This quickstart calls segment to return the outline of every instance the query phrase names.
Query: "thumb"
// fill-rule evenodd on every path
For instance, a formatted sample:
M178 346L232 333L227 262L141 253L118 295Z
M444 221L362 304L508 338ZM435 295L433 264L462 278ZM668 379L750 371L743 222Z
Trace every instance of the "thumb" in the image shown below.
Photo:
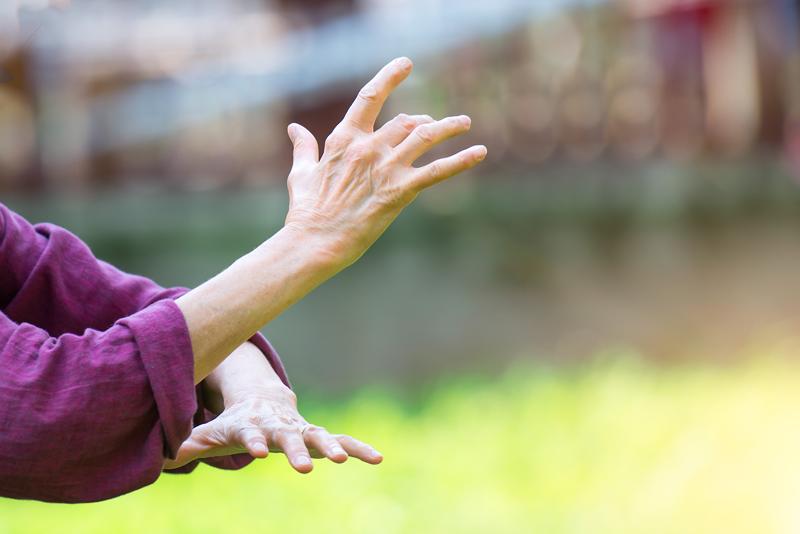
M215 446L208 438L209 432L214 421L195 427L192 431L191 435L182 443L177 452L175 459L166 459L164 465L163 469L173 469L181 467L197 459L205 457Z
M319 149L318 142L310 131L304 127L296 123L291 123L288 128L288 134L294 146L294 151L293 156L295 165L302 163L317 163L319 160Z
M208 423L195 427L190 436L178 449L175 460L169 459L165 460L163 469L173 469L178 468L198 459L229 455L247 451L253 458L263 458L267 456L269 451L265 436L254 426L224 425L216 419ZM226 435L222 439L220 435ZM224 428L228 430L220 430Z

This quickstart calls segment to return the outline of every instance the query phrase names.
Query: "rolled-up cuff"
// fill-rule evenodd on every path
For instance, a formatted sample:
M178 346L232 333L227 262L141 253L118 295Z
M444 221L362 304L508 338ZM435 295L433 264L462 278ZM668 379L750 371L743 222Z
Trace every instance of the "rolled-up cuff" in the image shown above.
M131 330L136 340L142 361L148 377L157 409L164 437L164 456L174 460L180 446L190 435L192 428L192 422L198 406L194 382L194 359L188 327L181 311L174 301L168 299L154 303L143 310L118 322Z

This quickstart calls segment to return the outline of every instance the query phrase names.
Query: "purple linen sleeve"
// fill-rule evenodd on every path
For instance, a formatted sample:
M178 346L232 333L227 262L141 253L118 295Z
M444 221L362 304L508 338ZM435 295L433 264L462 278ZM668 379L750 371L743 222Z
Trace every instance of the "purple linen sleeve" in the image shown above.
M52 224L32 224L0 203L0 264L4 273L0 280L0 309L11 320L18 323L29 323L44 330L52 336L83 333L86 329L105 330L122 318L134 314L156 302L167 299L175 300L188 291L187 287L165 288L146 278L122 272L113 266L96 258L87 245L69 231ZM260 348L282 381L290 387L284 367L277 353L263 336L257 334L249 340ZM216 415L204 408L200 385L197 389L197 403L199 407L193 418L195 426L210 421ZM226 457L210 459L205 463L222 468L234 468L246 465L242 455L231 464ZM179 469L166 472L192 472L196 462Z
M191 421L197 407L193 375L193 357L190 340L182 313L172 300L162 300L116 323L105 331L87 330L81 335L69 334L53 337L44 330L27 323L17 323L0 313L0 422L0 494L8 497L60 502L90 502L117 496L153 483L161 473L165 455L172 457L191 431Z
M0 264L4 270L0 281L0 309L14 321L33 324L56 336L66 333L81 333L87 328L105 330L120 318L131 315L160 300L175 299L186 292L185 288L164 288L144 277L124 273L111 265L96 258L86 244L67 230L51 224L32 224L0 203Z

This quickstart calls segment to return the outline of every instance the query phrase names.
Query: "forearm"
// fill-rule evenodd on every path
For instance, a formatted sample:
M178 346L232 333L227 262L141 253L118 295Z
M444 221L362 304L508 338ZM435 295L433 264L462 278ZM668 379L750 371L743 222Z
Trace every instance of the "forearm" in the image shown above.
M430 117L400 115L375 131L375 122L389 93L409 75L412 65L408 58L399 58L382 69L361 91L343 120L326 140L324 153L320 156L318 143L310 131L296 124L289 125L288 132L294 146L293 165L287 181L290 200L286 226L261 246L206 283L177 300L189 327L195 361L195 383L199 382L231 352L259 329L331 276L357 259L383 232L420 191L471 167L483 160L487 154L486 147L476 146L418 168L412 165L435 145L469 130L471 122L467 116L451 117L436 122Z
M318 234L301 232L291 227L285 227L256 249L240 259L218 275L175 301L185 316L192 343L195 363L194 379L197 384L258 330L341 269L343 265L337 258L330 241Z
M253 391L273 390L277 393L291 395L291 391L284 384L258 348L250 342L245 342L217 366L202 382L202 391L206 407L217 415L233 403Z

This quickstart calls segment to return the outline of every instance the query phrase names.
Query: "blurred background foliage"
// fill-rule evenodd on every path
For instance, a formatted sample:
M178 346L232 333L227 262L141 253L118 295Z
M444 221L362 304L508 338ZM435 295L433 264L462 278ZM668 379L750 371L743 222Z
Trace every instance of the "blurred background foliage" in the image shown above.
M166 477L142 492L98 505L74 507L0 501L0 532L136 530L218 532L273 529L375 532L798 532L800 468L796 355L800 317L800 188L800 18L797 0L437 1L391 0L136 2L76 0L65 10L22 9L19 33L4 32L4 80L0 87L0 187L3 202L33 220L60 223L86 240L100 258L168 285L196 286L279 229L285 214L290 147L283 129L291 121L303 122L323 141L366 78L394 55L411 55L418 65L412 79L392 97L382 121L400 112L472 115L474 127L465 143L486 143L490 157L481 168L423 194L363 259L265 327L284 360L310 418L375 443L388 457L382 468L321 466L308 478L297 477L276 457L236 474L201 468L190 477Z

